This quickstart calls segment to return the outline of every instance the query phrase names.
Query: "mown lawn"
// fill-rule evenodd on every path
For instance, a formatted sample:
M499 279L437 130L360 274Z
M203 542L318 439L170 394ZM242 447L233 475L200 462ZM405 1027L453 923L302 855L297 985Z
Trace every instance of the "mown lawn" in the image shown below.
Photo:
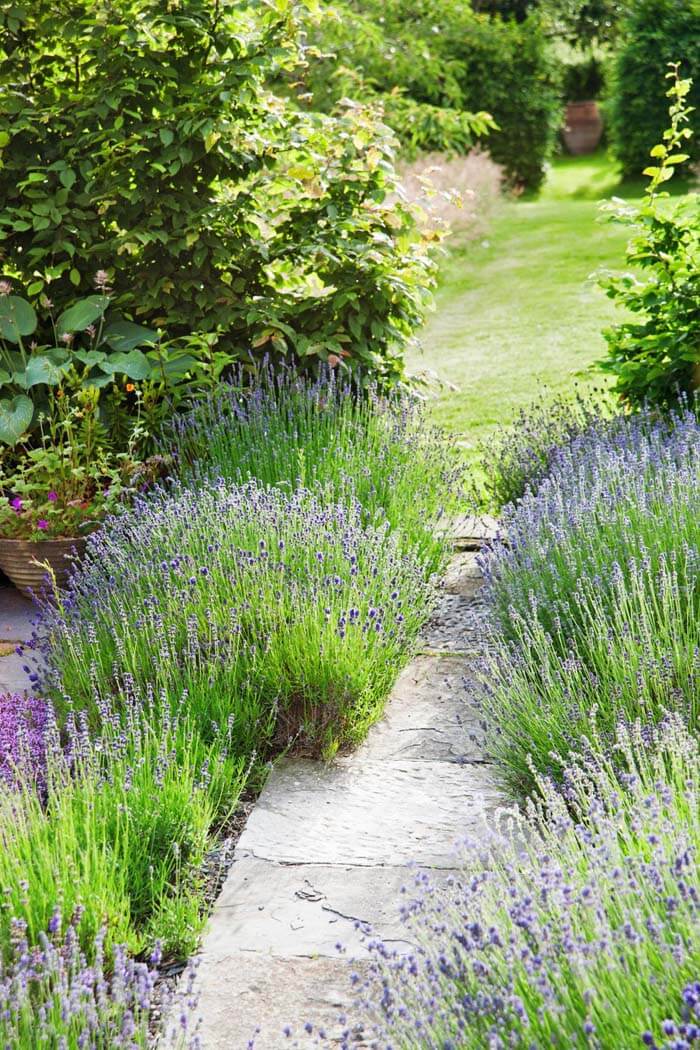
M615 318L616 307L595 284L596 270L621 267L628 232L600 215L600 200L613 195L638 196L642 185L620 185L614 168L602 153L590 157L557 159L539 199L506 201L485 238L461 245L453 244L445 261L435 311L422 335L422 350L410 355L410 372L429 370L457 390L445 386L436 393L433 408L435 419L458 436L469 450L496 425L509 421L520 407L551 391L570 390L576 381L584 388L602 384L594 365L606 348L600 330Z

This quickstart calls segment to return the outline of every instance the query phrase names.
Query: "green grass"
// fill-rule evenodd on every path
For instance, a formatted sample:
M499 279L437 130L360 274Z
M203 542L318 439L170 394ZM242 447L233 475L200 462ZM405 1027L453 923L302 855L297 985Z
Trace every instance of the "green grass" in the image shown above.
M470 449L497 425L510 423L519 409L539 398L544 392L569 392L576 381L584 389L602 385L602 379L593 367L606 351L601 329L619 316L615 306L596 285L594 273L601 268L622 268L628 231L600 217L599 200L613 195L640 196L643 184L621 184L614 168L602 153L590 157L557 159L539 199L504 202L490 232L481 241L452 246L444 266L435 312L421 336L422 349L409 356L408 366L412 374L427 369L458 389L442 388L431 406L435 420L454 433Z

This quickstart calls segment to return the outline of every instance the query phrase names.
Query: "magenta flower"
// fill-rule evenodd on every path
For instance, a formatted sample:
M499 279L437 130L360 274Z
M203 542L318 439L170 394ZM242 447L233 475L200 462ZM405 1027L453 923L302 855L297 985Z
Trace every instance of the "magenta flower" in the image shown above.
M37 522L37 527L41 530L46 530L49 526L49 522L45 519L39 519Z
M58 500L58 496L56 492L52 490L48 492L48 497L47 497L50 502L55 502Z
M10 505L18 514L22 509L23 503L20 497L15 497L10 501Z

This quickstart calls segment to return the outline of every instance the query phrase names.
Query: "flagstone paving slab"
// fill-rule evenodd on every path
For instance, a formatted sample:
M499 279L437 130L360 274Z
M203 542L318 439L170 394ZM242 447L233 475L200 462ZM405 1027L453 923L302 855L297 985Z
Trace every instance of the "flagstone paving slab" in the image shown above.
M13 587L5 586L0 586L0 641L24 642L30 638L32 631L32 622L36 614L36 610L32 602Z
M337 762L327 768L306 759L278 763L248 820L238 848L258 857L286 863L306 863L372 865L395 865L415 863L433 867L454 867L455 844L460 837L478 833L502 801L499 789L485 767L437 761L403 760L365 761L358 756L354 762Z
M355 958L368 955L363 931L368 927L395 947L408 946L405 929L400 919L398 903L414 896L414 880L419 869L400 867L360 867L347 864L284 864L239 853L217 904L218 922L214 922L206 942L206 958L213 960L237 951L260 952L283 958L324 956L337 959L341 948Z
M200 967L201 993L199 1012L204 1022L201 1032L201 1050L247 1050L254 1036L254 1050L284 1050L292 1047L309 1050L319 1045L315 1034L305 1035L304 1026L307 1021L324 1030L326 1038L322 1046L337 1046L346 1024L343 1017L352 1010L353 991L349 978L351 971L362 972L366 964L360 961L350 966L345 958L283 959L260 952L233 952L212 959L203 956ZM360 1046L369 1045L358 1032L352 1041ZM288 1024L292 1029L294 1038L286 1039L283 1030Z
M465 658L446 656L418 656L402 673L395 686L384 717L373 729L363 747L362 754L366 760L411 758L455 762L480 761L483 757L481 743L481 716L474 702L478 688L471 663Z

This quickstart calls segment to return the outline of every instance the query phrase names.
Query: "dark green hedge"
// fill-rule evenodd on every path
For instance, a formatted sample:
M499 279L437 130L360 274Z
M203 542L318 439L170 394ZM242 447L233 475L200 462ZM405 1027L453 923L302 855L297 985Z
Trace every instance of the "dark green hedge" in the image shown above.
M475 15L471 20L462 36L449 42L450 57L456 60L457 76L466 103L470 109L486 110L495 118L500 130L489 135L487 146L494 160L503 165L509 181L531 190L537 189L543 180L545 164L552 152L562 117L561 88L561 68L552 55L542 25L535 15L520 23Z
M661 138L667 123L668 101L666 97L667 83L663 76L668 62L680 62L682 75L695 78L690 103L696 107L690 118L695 134L687 145L694 160L700 159L700 0L634 0L622 22L620 45L612 65L612 74L606 111L609 137L614 154L621 164L625 175L639 175L649 162L649 151Z

